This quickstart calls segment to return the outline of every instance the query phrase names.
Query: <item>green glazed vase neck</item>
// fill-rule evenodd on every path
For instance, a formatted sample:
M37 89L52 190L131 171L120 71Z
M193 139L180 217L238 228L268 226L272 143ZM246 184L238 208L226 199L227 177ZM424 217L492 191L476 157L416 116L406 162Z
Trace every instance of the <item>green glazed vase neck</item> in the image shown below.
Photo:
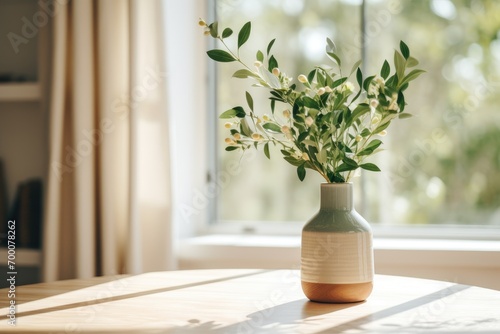
M321 210L336 210L351 211L354 209L353 196L353 187L352 183L322 183L320 196L321 200Z

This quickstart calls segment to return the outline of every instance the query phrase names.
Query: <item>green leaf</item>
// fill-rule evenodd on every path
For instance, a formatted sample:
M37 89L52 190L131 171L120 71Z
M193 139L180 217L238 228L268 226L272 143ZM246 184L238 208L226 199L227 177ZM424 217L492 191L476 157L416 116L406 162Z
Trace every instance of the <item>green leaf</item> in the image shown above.
M268 67L269 71L272 71L273 69L278 67L278 63L274 56L271 56L269 59L268 63Z
M327 162L327 148L323 147L320 152L316 155L316 157L319 163L323 163L322 164Z
M246 99L249 107L253 112L253 99L251 95L247 92L245 92L246 94Z
M347 163L342 163L342 164L338 166L335 170L336 173L339 173L354 170L358 168L358 166L351 165L345 164Z
M401 82L399 84L400 87L404 86L407 83L415 79L423 73L426 71L418 69L417 69L413 69L409 74L405 76Z
M357 68L358 70L360 63L361 65L362 60L361 59L357 61L352 67L351 72L350 70L350 75L355 72Z
M379 126L374 130L372 132L373 134L377 134L384 130L390 125L390 121L387 122Z
M368 128L364 128L361 132L360 134L362 137L366 137L371 134L371 132Z
M407 59L407 67L413 67L418 65L419 63L419 61L415 58L411 56Z
M326 82L325 77L320 71L317 71L317 82L320 87L322 87L326 86Z
M393 74L388 80L386 80L385 86L386 88L390 87L394 87L397 86L398 82L397 74Z
M264 125L263 123L263 128L267 130L268 132L275 133L281 133L281 130L280 126L274 123L265 123Z
M362 78L363 78L361 69L359 68L357 69L356 78L358 83L361 88L362 85Z
M369 77L368 77L364 80L363 87L365 91L368 91L369 86L374 77L375 76L371 76Z
M238 49L247 41L250 35L251 29L251 22L248 22L244 24L244 25L241 29L238 34Z
M315 141L308 139L304 139L306 140L302 140L302 141L304 144L310 146L317 146L316 142L313 142ZM304 133L307 135L309 134L306 132L304 132L299 135L300 138ZM301 141L301 140L297 140L298 142L302 142Z
M237 60L229 53L223 50L217 49L213 49L215 50L211 50L207 51L207 55L212 59L219 62L232 62Z
M275 104L276 100L272 99L270 104L272 113L274 115L275 108Z
M258 50L256 55L256 59L261 62L263 62L264 58L264 56L262 52L263 51Z
M357 169L358 165L357 162L354 160L350 158L346 157L345 156L342 160L344 163L350 166L356 167Z
M227 119L235 117L243 118L247 115L246 114L244 110L241 106L237 106L239 107L235 107L224 112L218 117L221 119Z
M410 55L410 51L407 45L402 41L400 41L400 48L401 52L405 59L408 59Z
M297 139L297 143L298 141L299 143L305 140L309 134L308 132L304 132L300 133L300 134Z
M377 149L382 143L380 140L376 139L374 139L361 151L357 154L358 156L369 155L373 153L375 149Z
M218 34L218 22L213 22L213 23L209 25L210 34L213 38L217 38Z
M304 96L302 99L303 102L306 107L310 108L319 109L319 105L315 100L308 96Z
M287 156L291 156L291 153L285 150L280 150L281 153L286 157Z
M246 119L247 118L242 118L240 122L240 132L247 137L251 137L252 133L251 129L250 128Z
M264 153L269 160L270 158L269 143L266 143L264 146Z
M255 73L247 69L241 69L237 71L233 74L233 77L238 78L247 78L249 77L258 78L258 75Z
M346 125L347 127L351 126L352 123L358 119L358 118L367 113L371 110L368 104L364 103L360 103L355 109L350 116L346 121Z
M398 118L403 119L405 119L413 117L413 115L408 113L400 113L398 116Z
M233 151L238 149L240 147L232 146L228 146L224 149L227 151Z
M389 63L385 60L382 67L380 74L382 78L387 79L390 73L390 67Z
M343 77L333 82L332 87L333 88L334 88L340 85L346 81L347 81L347 77Z
M267 69L263 66L262 65L259 69L260 72L263 77L265 78L266 82L267 85L272 88L279 89L281 88L281 84L278 78L274 75Z
M275 41L275 39L274 39L270 41L267 48L267 54L268 56L270 52L273 45Z
M244 107L238 106L233 108L236 112L236 116L239 118L243 118L246 117L246 114L243 108Z
M309 83L312 83L317 71L315 68L314 70L313 70L308 74L307 78Z
M338 66L341 66L341 61L340 59L335 53L331 52L327 52L327 54L332 60L338 64Z
M336 50L336 46L334 42L329 38L327 36L326 40L327 44L327 52L335 52Z
M303 162L303 161L292 157L290 156L284 156L284 160L285 160L292 165L297 167L304 163Z
M300 181L303 181L305 179L306 173L305 167L305 163L302 163L297 169L297 174Z
M226 28L223 31L222 36L223 40L225 38L227 38L231 36L233 32L232 29L228 28Z
M396 69L396 74L399 82L400 81L403 79L406 65L406 61L404 57L397 51L395 51L394 54L394 62Z
M235 117L236 117L236 111L234 109L230 109L222 113L219 117L221 119L229 119Z
M365 164L360 164L359 167L361 167L363 169L371 171L381 171L379 167L372 163L363 163Z

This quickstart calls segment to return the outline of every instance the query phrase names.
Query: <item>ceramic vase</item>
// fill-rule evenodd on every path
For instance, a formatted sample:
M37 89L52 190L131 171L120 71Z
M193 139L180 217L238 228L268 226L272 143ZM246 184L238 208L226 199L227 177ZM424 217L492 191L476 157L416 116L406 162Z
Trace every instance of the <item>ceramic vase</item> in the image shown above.
M365 219L355 211L353 203L353 183L322 183L321 187L320 198L321 203L319 212L305 225L302 232L301 255L301 280L303 292L310 300L318 302L337 303L359 302L365 300L370 294L373 288L374 266L371 228Z

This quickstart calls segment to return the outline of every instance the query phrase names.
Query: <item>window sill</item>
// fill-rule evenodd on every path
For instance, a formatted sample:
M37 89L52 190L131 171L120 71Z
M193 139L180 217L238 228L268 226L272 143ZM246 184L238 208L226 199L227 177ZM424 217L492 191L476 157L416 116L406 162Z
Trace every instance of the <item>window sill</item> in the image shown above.
M374 238L374 254L377 273L438 279L468 284L483 286L500 290L500 245L499 241L473 240L409 239L397 238ZM300 268L300 236L227 235L214 234L186 239L179 244L179 265L181 269L202 268Z

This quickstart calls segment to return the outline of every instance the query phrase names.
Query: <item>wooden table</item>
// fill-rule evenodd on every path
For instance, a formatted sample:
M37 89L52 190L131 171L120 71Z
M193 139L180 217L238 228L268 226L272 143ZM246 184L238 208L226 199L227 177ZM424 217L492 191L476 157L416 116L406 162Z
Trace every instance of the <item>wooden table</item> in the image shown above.
M0 333L54 333L90 332L143 333L377 333L500 333L500 291L438 281L401 277L376 275L374 292L366 302L350 304L321 304L308 301L301 292L299 272L295 270L194 270L151 273L133 276L104 277L85 280L73 280L16 287L17 314L15 327L7 325L7 289L0 290L2 304L0 326Z

